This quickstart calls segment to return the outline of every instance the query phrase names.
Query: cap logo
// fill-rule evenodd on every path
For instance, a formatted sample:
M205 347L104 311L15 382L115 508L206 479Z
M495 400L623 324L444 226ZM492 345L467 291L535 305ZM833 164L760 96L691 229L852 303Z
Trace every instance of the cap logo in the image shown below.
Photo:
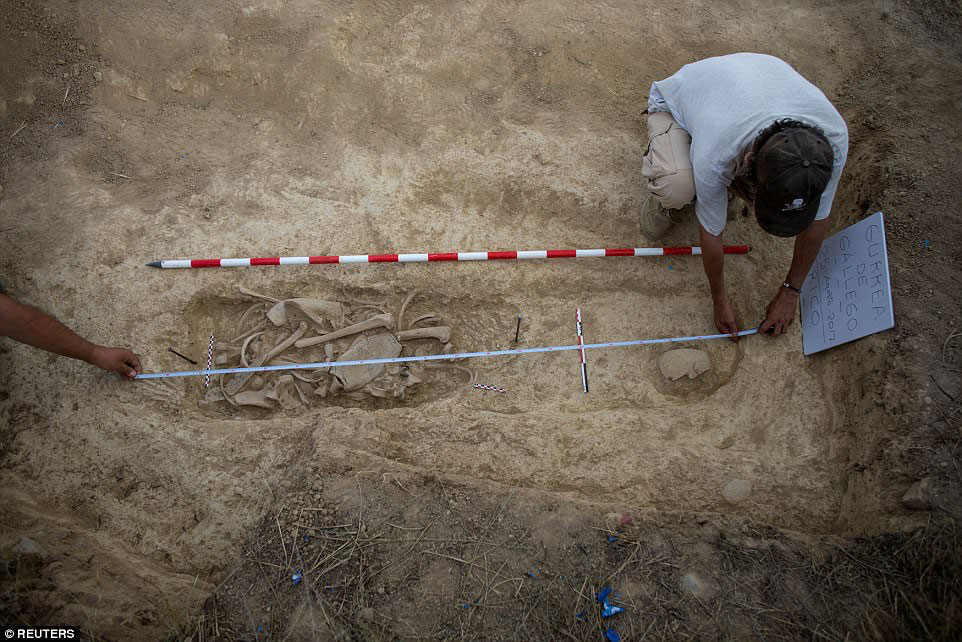
M806 204L802 198L796 198L789 204L785 205L782 211L789 211L802 210Z

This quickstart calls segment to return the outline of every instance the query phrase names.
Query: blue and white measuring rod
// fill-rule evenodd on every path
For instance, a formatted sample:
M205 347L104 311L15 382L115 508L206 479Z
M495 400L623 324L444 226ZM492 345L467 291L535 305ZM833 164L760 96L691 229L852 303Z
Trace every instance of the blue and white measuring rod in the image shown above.
M331 361L312 363L214 369L172 372L148 373L136 375L135 379L152 379L249 373L276 371L299 370L366 365L416 362L502 356L606 348L610 348L699 341L731 338L731 334L716 334L656 339L648 339L578 345L557 346L433 355L347 361ZM741 337L757 333L757 329L738 331L737 336Z

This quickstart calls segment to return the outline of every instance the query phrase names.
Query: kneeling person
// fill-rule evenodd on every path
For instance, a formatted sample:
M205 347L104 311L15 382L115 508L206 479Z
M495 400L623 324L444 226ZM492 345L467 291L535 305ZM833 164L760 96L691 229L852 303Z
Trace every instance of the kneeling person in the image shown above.
M827 233L827 222L838 183L847 158L848 136L845 121L823 93L785 62L764 54L740 53L690 63L668 78L651 84L648 106L649 141L642 168L649 192L641 208L641 233L653 241L665 235L681 214L679 210L694 201L694 212L699 222L704 265L712 296L714 322L720 332L735 333L739 330L724 282L721 234L726 224L729 190L749 204L761 229L776 236L795 237L793 261L769 305L759 331L780 335L793 322L800 289Z

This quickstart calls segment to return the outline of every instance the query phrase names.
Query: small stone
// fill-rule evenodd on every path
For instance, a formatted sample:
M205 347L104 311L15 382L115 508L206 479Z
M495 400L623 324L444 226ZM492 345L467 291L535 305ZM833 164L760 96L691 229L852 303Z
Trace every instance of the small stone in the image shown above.
M730 435L724 438L717 446L718 449L726 449L730 447L735 444L735 438Z
M709 596L711 589L710 584L696 572L688 572L681 578L681 588L686 592L698 598L704 598Z
M80 74L80 66L77 64L73 64L71 67L71 72L74 77L78 77Z
M57 59L57 61L56 61L58 65L62 65L65 64L66 61L63 59Z
M374 609L370 607L366 607L361 609L358 613L358 617L362 620L367 621L372 621L375 616Z
M31 555L44 556L46 551L35 541L27 537L22 537L14 547L14 551L22 555Z
M94 71L93 73L93 77L96 83L97 82L102 82L103 78L103 76L102 72L98 71Z
M377 594L380 595L384 595L385 593L385 588L382 586L378 586L377 589Z
M930 510L932 507L932 487L931 479L927 477L916 482L906 491L901 500L903 505L910 510Z
M739 479L732 479L727 483L722 492L724 499L730 503L735 504L739 503L748 498L752 490L752 486L751 481Z
M81 44L77 46L80 52L84 52L86 49L84 45Z

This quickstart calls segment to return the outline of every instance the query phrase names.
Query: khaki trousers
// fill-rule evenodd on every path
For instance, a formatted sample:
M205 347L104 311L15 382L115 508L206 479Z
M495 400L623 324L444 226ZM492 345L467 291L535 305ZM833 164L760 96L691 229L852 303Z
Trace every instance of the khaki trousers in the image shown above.
M680 209L695 199L695 190L690 154L691 138L688 132L681 128L668 112L656 112L648 114L649 143L643 160L642 174L647 181L648 188L653 197L664 209Z

